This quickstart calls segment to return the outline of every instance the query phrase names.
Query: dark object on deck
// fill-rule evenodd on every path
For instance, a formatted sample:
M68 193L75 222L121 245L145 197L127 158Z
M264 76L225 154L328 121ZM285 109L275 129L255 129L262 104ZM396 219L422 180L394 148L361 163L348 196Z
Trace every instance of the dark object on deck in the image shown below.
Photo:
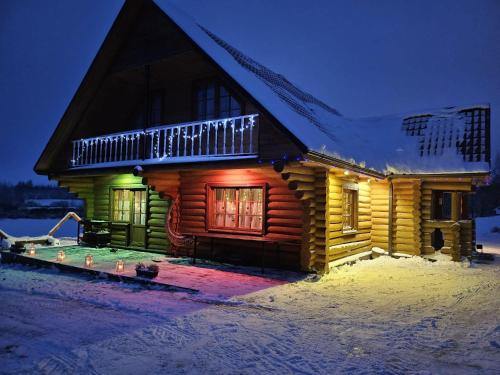
M101 220L85 220L85 219L80 222L83 228L82 242L90 246L97 247L104 247L110 245L111 239L110 222Z
M16 253L16 254L20 254L24 253L26 249L25 248L24 244L19 242L15 242L10 248L10 251Z
M142 263L138 263L135 268L136 269L136 273L138 277L142 277L150 279L156 278L157 277L159 272L159 268L157 265L153 264L147 266Z

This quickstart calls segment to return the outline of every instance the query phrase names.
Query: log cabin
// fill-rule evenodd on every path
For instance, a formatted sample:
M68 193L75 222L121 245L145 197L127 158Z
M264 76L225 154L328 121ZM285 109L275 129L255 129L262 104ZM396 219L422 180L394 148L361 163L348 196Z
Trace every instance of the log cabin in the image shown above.
M392 254L425 255L440 251L455 260L471 254L476 242L470 202L475 187L486 182L490 169L490 109L488 105L451 107L366 119L351 119L238 50L164 0L126 1L74 96L34 168L85 201L85 218L110 222L111 245L159 252L176 256L191 255L242 264L257 264L322 273L328 272L333 262L380 249Z

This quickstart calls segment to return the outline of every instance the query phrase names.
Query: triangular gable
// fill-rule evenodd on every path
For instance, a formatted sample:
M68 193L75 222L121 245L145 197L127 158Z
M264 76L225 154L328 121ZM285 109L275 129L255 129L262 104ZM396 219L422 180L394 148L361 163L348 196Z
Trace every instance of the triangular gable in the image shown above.
M404 128L405 116L389 116L366 120L352 120L341 116L336 110L294 85L284 77L261 65L198 24L166 0L155 0L155 4L195 45L204 54L231 80L243 90L263 111L277 122L303 150L320 153L334 160L339 160L381 172L390 173L399 172L403 173L482 172L489 172L489 152L479 152L477 158L467 158L463 152L467 147L452 146L441 148L441 153L421 153L422 137L411 136ZM88 103L113 60L118 47L112 48L131 25L143 2L128 0L124 5L82 83L34 169L38 172L47 171L61 144L67 140L78 120L78 116ZM435 144L439 141L439 131L447 131L453 127L453 135L460 134L462 145L467 142L489 144L489 108L479 106L477 111L484 111L482 127L484 137L466 137L470 127L463 115L465 108L449 108L432 111L433 120L429 123L430 137L436 136ZM453 119L444 128L435 121L444 116Z
M143 1L126 1L112 25L104 41L98 51L70 103L45 147L34 168L35 172L42 174L48 172L53 161L59 155L61 147L68 141L82 114L87 108L98 89L100 84L108 72L114 57L119 50L121 43L144 3Z

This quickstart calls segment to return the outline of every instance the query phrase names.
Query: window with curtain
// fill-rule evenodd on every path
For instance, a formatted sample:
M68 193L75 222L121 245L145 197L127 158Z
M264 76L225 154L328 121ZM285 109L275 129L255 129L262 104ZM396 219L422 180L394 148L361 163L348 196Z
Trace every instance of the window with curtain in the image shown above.
M118 222L130 222L130 190L126 189L117 189L113 191L113 221Z
M133 224L142 225L146 225L146 211L147 195L146 190L142 189L135 190L127 189L113 189L113 212L112 217L114 222L130 222Z
M353 185L343 186L342 197L342 228L343 232L349 232L357 230L357 218L358 196L358 192L357 187Z
M133 224L137 224L144 225L146 224L146 190L134 190L133 192L134 198L133 203L134 201L134 217Z
M208 225L209 229L216 229L228 231L247 232L254 232L263 233L263 227L264 191L264 186L254 187L221 187L209 186L209 208L208 212L209 216Z
M195 88L195 104L196 118L200 120L233 117L241 115L242 111L240 102L222 85L214 81L204 81L198 83Z

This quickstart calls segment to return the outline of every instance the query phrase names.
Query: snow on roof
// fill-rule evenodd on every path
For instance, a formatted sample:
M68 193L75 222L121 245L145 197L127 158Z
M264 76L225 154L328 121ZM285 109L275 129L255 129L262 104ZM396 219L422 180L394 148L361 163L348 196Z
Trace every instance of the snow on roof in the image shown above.
M311 151L316 151L355 164L386 173L489 172L489 106L459 107L452 107L424 112L417 115L413 114L353 120L344 117L335 109L299 88L284 77L250 58L193 20L166 0L155 0L157 4L190 38L299 140Z

